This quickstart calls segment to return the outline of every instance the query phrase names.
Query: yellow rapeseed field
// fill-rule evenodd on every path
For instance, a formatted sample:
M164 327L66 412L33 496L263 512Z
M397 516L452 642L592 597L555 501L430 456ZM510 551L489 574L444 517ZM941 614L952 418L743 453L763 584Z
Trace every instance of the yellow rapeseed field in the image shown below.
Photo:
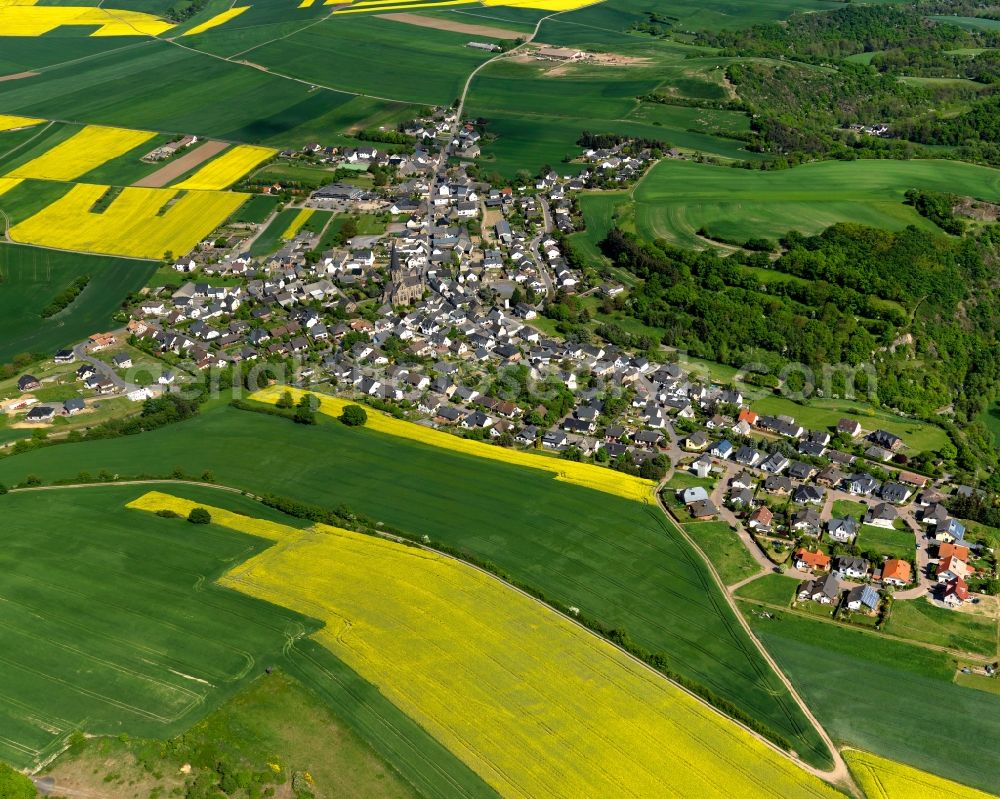
M239 514L217 507L209 506L184 498L157 491L151 491L127 504L128 508L153 512L161 510L171 510L185 518L195 507L208 507L213 523L241 532L278 542L301 536L303 531L286 525Z
M32 2L0 0L0 36L42 36L62 26L100 26L90 35L95 37L108 36L137 36L142 35L155 36L172 29L172 24L152 14L134 11L81 6L36 5Z
M193 190L220 190L228 187L248 173L259 164L275 155L276 151L270 148L248 145L238 145L220 155L187 178L174 186L174 188Z
M406 2L406 0L363 0L348 7L332 12L336 14L380 13L399 10L409 10L425 8L433 9L437 8L472 4L478 0L443 0L439 2ZM324 5L333 5L338 4L339 0L325 0Z
M292 220L282 235L283 239L292 239L299 231L305 223L313 214L313 209L302 209Z
M66 195L9 230L10 239L18 242L70 250L153 259L163 258L167 252L177 255L186 253L223 222L247 199L248 195L228 192L188 192L167 208L168 203L179 194L176 189L126 187L102 213L92 213L90 209L109 187L101 185L77 184Z
M487 6L499 5L529 8L551 11L568 11L594 4L601 0L482 0L483 4Z
M189 36L199 34L223 24L238 16L250 8L250 6L245 6L241 7L234 7L227 10L214 16L208 20L192 28L184 33L183 36Z
M43 119L33 118L11 115L0 114L0 132L36 125L44 121Z
M326 622L315 638L378 689L506 797L675 797L679 799L843 799L840 794L714 711L593 634L488 575L443 555L319 524L310 531L280 530L273 534L280 543L225 574L219 583ZM203 505L211 513L213 522L257 535L259 521ZM197 504L152 493L131 504L149 510L167 508L183 513Z
M401 420L368 408L367 427L380 432L448 450L544 471L554 474L558 480L642 502L652 501L656 484L652 481L632 476L604 467L543 456L520 450L513 450L463 438ZM282 386L273 386L254 393L251 399L274 404L286 390L290 390L296 400L306 391ZM327 395L315 394L320 403L319 412L335 417L339 416L349 401Z
M10 171L7 175L11 177L64 181L71 181L111 160L127 153L155 136L154 132L90 125L36 158Z
M857 750L846 750L843 754L855 778L869 799L997 799L994 796L912 767Z

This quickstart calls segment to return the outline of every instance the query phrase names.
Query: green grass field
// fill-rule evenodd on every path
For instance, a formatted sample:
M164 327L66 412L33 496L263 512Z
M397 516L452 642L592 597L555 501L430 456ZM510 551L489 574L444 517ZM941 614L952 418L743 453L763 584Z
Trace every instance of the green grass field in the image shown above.
M694 234L703 227L717 237L740 241L755 237L778 238L791 228L812 235L837 222L849 221L897 230L911 224L935 230L932 224L902 203L905 190L915 188L946 191L992 201L1000 200L1000 170L951 161L890 161L820 162L772 172L749 171L689 162L665 161L655 166L635 190L635 224L639 232L650 239L664 238L683 245L704 246L704 241Z
M887 529L871 525L863 524L860 528L857 540L857 545L862 551L877 553L888 557L909 560L915 556L916 539L913 533L907 530Z
M874 407L862 400L810 398L803 405L790 399L770 394L759 399L751 400L751 406L759 413L778 415L789 415L808 428L824 429L836 426L840 418L848 418L859 422L865 430L884 429L901 437L912 453L928 450L935 451L948 442L948 436L945 429L918 419L908 419Z
M156 464L168 472L177 464L192 474L210 468L220 482L259 492L271 492L332 507L341 503L397 528L424 535L499 566L527 585L612 627L626 628L633 640L667 656L672 668L718 693L792 739L797 750L811 761L827 762L821 744L740 629L710 580L705 566L658 509L556 481L543 474L384 436L369 430L352 430L330 420L308 429L280 419L219 406L193 421L141 436L46 449L0 461L0 481L12 486L33 472L48 480L105 468L120 475L135 472L137 464Z
M1000 737L1000 696L954 685L955 665L946 655L841 626L780 613L772 620L746 615L749 622L835 741L911 765L990 792L1000 783L1000 763L995 756L995 743ZM964 742L960 748L941 746L941 741L954 736Z
M74 747L45 772L59 784L83 782L87 789L96 793L112 786L119 797L146 796L159 789L160 795L167 795L184 780L180 769L186 763L193 765L193 779L205 779L220 760L230 768L268 774L277 783L286 782L296 774L309 773L317 790L333 796L349 796L364 799L409 799L420 795L360 737L305 686L281 670L255 679L242 691L181 736L170 741L168 745L142 739L96 738ZM270 764L279 766L276 774Z
M724 583L730 585L759 572L759 567L738 536L726 522L708 521L710 522L695 522L684 525L685 529L712 562Z
M997 621L989 618L938 607L923 599L894 602L885 631L901 637L947 647L954 650L986 655L996 655L998 650Z
M62 346L76 342L112 325L112 317L127 294L142 287L155 269L155 264L101 256L81 255L14 245L2 244L0 248L0 335L0 362L7 362L15 355L27 352L49 353ZM39 313L53 298L83 274L90 275L91 281L69 306L51 318L43 319Z
M795 590L799 583L799 579L779 574L768 574L739 588L735 593L738 597L787 607L794 596Z
M1000 446L1000 400L996 400L987 406L979 418L987 427L991 432L999 448Z
M6 644L1 655L5 676L0 692L0 757L22 767L40 761L73 732L164 739L187 730L271 666L280 666L297 678L424 797L496 797L495 793L465 766L328 651L304 638L319 624L298 614L214 585L215 578L271 543L213 526L200 526L124 508L125 504L149 490L149 486L101 486L8 494L0 498L8 520L0 531L0 619ZM171 483L170 493L294 526L303 524L232 492ZM328 776L340 759L324 751L324 761L316 766Z

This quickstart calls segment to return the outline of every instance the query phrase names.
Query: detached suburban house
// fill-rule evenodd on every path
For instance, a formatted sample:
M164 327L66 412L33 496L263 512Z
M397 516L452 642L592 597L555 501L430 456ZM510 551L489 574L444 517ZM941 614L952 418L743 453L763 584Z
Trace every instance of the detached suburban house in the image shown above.
M910 562L898 559L888 559L884 564L881 573L881 582L898 587L906 586L911 580L911 574L912 570Z
M801 546L794 554L794 564L796 569L815 571L825 571L830 568L831 558L820 550L813 552Z
M877 611L880 601L879 593L872 587L868 585L862 585L852 589L848 592L846 603L849 610L863 612L871 614Z

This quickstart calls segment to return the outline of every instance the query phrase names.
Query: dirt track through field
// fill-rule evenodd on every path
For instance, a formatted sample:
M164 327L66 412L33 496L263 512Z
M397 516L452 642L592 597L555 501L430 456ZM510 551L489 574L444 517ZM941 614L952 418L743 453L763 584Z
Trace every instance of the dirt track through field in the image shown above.
M397 13L378 15L382 18L417 26L486 37L513 40L524 36L526 34L496 27L462 23L418 14L401 12Z
M30 71L23 71L25 72L16 73L0 76L0 82L10 81L33 77L41 73Z
M159 188L164 187L173 180L216 155L229 146L229 142L217 141L207 141L201 146L170 162L160 169L132 184L134 187Z

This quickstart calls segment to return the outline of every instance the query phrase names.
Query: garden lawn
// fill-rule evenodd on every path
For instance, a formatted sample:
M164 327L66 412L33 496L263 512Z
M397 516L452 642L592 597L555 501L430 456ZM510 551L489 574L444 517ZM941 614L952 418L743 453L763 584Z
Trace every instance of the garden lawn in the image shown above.
M856 545L864 552L872 552L892 558L898 558L911 561L915 555L916 541L913 532L906 530L888 529L872 525L862 524L860 529Z
M894 602L885 631L894 635L946 647L958 651L991 656L996 656L998 649L997 620L967 612L959 612L937 606L923 598Z
M686 523L683 527L710 559L725 584L730 585L757 573L761 568L747 550L745 545L728 523L720 521Z
M754 600L775 605L787 607L795 596L795 590L800 582L798 579L780 574L767 574L737 589L736 596L742 599Z
M634 641L665 656L673 669L723 697L793 740L795 748L810 761L829 762L819 740L740 628L710 578L705 565L657 508L556 480L543 472L444 450L363 429L351 429L322 417L318 427L299 426L280 418L219 406L188 422L140 436L56 447L0 460L0 482L11 485L34 473L46 480L102 469L126 475L143 468L199 474L209 468L222 483L333 507L342 504L392 526L447 545L480 560L492 562L524 584L611 627L627 630Z
M848 500L835 500L832 505L832 518L842 518L850 516L860 519L867 511L867 506L865 503Z

